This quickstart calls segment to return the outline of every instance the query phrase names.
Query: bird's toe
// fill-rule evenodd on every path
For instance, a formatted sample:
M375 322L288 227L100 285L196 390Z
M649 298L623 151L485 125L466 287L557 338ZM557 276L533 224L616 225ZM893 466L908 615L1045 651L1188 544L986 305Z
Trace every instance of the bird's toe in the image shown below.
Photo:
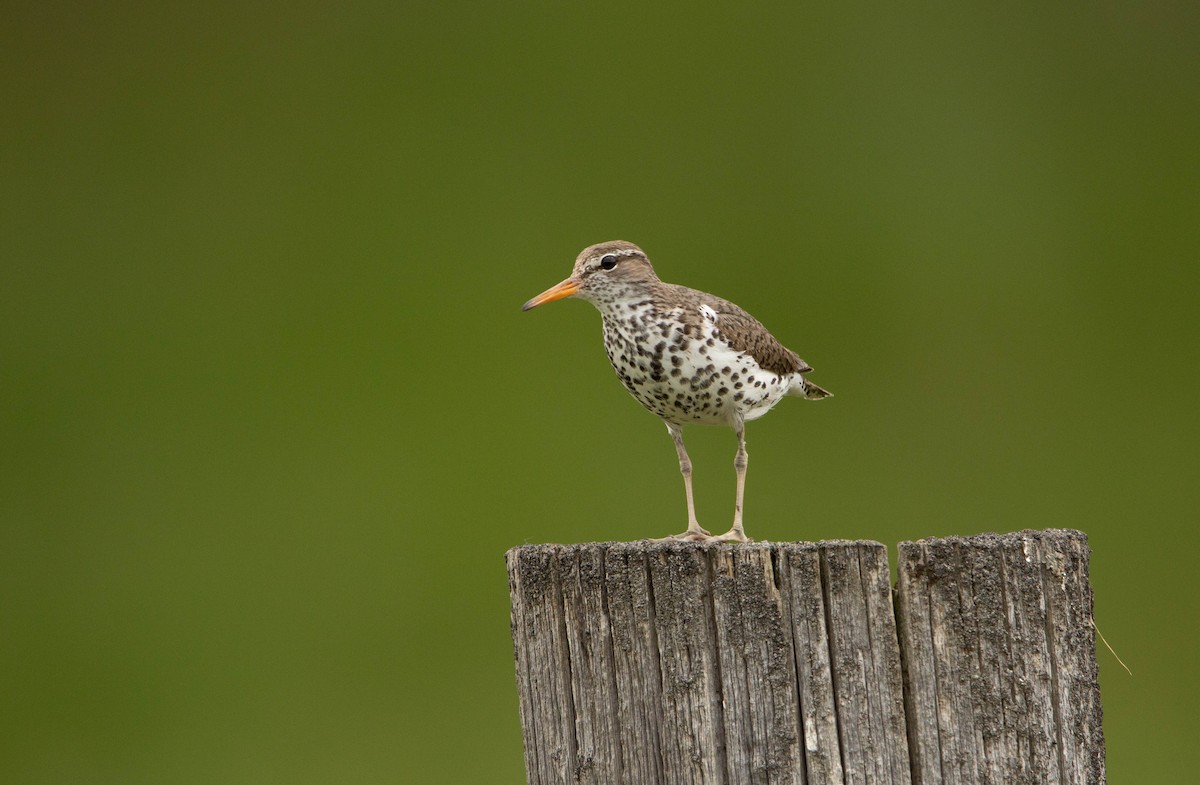
M713 536L707 531L699 527L693 527L682 533L660 538L654 538L650 540L653 542L677 542L681 541L692 542L707 542L712 540Z
M709 542L726 542L749 543L754 541L745 535L744 531L737 529L731 529L730 531L718 536L709 537Z

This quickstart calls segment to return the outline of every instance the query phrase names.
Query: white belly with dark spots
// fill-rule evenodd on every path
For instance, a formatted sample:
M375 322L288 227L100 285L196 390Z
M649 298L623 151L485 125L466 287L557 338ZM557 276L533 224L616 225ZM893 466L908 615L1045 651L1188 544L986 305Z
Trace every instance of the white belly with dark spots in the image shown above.
M614 370L630 393L648 410L673 423L733 424L739 416L744 420L752 420L762 416L785 395L790 385L790 378L764 371L750 355L734 350L715 336L711 322L703 319L688 335L677 319L655 319L647 309L635 309L603 316L605 347Z

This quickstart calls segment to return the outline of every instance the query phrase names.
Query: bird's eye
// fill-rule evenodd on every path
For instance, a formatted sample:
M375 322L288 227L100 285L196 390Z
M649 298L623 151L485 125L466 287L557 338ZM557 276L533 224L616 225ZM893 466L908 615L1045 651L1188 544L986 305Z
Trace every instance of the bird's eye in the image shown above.
M617 263L617 256L613 254L607 254L601 258L600 263L601 268L608 270L613 269Z

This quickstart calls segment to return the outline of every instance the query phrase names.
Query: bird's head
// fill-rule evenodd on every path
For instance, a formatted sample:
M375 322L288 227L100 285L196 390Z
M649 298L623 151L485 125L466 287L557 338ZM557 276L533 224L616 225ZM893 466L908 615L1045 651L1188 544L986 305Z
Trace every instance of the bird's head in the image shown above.
M575 297L591 302L599 307L634 296L639 297L647 285L660 282L645 254L637 245L624 241L610 241L590 246L582 251L576 259L571 276L526 302L521 309L526 311L546 303L569 297Z

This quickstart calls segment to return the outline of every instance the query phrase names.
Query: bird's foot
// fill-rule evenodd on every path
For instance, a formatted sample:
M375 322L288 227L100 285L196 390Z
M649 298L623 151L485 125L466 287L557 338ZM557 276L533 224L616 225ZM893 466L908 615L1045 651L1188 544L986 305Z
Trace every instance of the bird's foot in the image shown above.
M700 526L696 525L689 527L686 531L682 533L661 538L654 538L649 541L654 542L674 542L678 541L699 542L706 542L711 541L714 537Z
M751 538L747 537L741 527L738 526L723 534L718 536L710 536L707 541L714 542L732 542L745 543L754 542Z

